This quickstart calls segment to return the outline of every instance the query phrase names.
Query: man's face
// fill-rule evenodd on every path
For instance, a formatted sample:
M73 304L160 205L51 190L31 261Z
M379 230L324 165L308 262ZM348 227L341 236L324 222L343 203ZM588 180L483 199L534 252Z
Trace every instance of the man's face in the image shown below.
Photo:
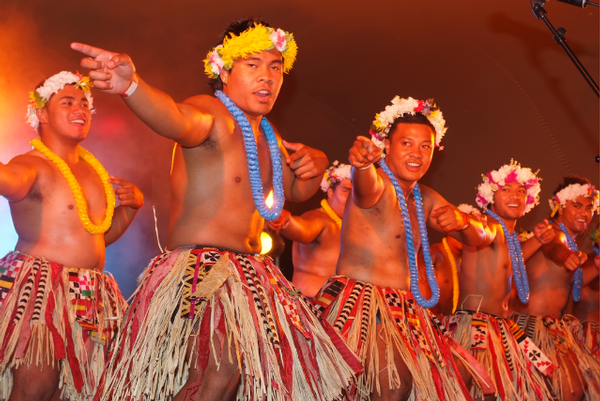
M410 185L416 182L424 176L430 166L432 160L434 145L434 131L428 126L423 124L405 123L399 123L389 135L389 139L385 139L386 153L387 153L386 162L398 180Z
M519 218L523 215L526 205L527 195L527 191L526 187L518 182L508 182L494 193L494 202L492 205L491 209L502 218L515 220Z
M593 214L593 208L594 208L592 199L581 196L572 201L568 200L564 208L559 208L559 213L560 219L568 230L576 234L582 233L591 221Z
M89 102L82 90L76 88L72 85L66 85L64 88L53 95L42 110L38 112L40 123L41 132L45 135L58 135L66 139L72 139L78 141L85 139L91 126L91 112L89 108Z
M282 68L283 64L281 53L275 49L253 54L245 59L236 59L230 71L224 70L220 73L223 84L223 92L243 111L249 116L260 117L270 112L278 96L283 80Z
M336 187L334 191L331 187L327 192L328 202L329 204L339 217L343 217L347 199L352 190L352 184L350 178L342 180Z

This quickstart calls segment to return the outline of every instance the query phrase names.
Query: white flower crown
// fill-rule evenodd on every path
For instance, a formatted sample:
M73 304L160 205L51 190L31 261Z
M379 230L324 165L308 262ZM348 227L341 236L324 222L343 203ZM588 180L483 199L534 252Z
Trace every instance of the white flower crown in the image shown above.
M512 159L511 163L503 166L497 170L493 170L482 176L484 182L478 186L478 193L476 197L476 201L478 205L485 210L489 204L494 203L494 193L501 187L510 182L517 182L524 186L527 190L527 199L524 214L528 213L535 206L539 203L539 194L541 190L540 181L542 180L529 168L524 168Z
M593 213L597 212L599 205L599 191L595 189L596 188L589 184L580 185L582 184L575 183L569 185L558 192L549 199L549 204L552 211L552 215L553 217L560 207L565 207L568 201L572 201L581 196L593 199Z
M342 180L351 178L351 166L346 164L340 164L337 160L332 163L332 166L325 170L322 181L320 186L323 192L327 192L331 185L338 182L341 182Z
M373 143L385 151L384 139L388 136L390 128L396 119L406 114L414 115L419 112L426 117L435 129L435 146L439 145L447 129L442 113L435 104L433 99L424 100L418 100L411 97L407 98L401 98L397 95L392 101L391 105L386 106L385 110L375 116L370 132Z
M37 111L42 109L47 103L52 95L63 89L67 84L74 84L76 88L81 89L84 93L89 103L89 109L93 114L93 98L91 92L92 84L89 77L76 74L67 71L63 71L50 77L39 87L35 91L30 92L29 101L26 117L29 124L37 131L39 126L39 120L37 116Z

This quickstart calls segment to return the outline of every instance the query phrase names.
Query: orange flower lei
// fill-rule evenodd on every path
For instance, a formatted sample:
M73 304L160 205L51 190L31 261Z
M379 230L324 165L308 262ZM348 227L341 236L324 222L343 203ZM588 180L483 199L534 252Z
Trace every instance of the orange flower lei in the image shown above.
M99 225L95 225L89 218L87 204L79 184L68 166L60 157L55 154L38 139L34 139L30 143L34 149L38 150L49 160L56 164L62 174L66 179L75 199L80 220L85 230L93 235L104 234L111 226L116 201L112 186L108 181L109 175L99 161L88 151L79 146L79 156L92 166L101 179L105 191L107 203L107 211L103 222Z
M459 297L459 287L457 267L456 263L455 258L451 251L446 238L444 237L442 240L443 245L446 256L450 264L452 269L453 287L453 302L452 313L454 314L457 308Z
M323 208L325 212L337 225L341 230L342 223L342 220L329 205L326 199L322 199L321 203L321 207Z

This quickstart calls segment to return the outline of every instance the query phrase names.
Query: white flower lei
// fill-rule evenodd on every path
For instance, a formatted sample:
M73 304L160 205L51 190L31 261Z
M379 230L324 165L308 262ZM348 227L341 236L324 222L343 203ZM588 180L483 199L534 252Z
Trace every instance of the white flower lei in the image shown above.
M599 191L595 189L592 185L588 184L583 185L575 183L567 186L554 195L549 201L549 205L553 212L552 215L557 211L559 206L564 208L569 200L573 201L574 200L581 196L593 199L593 213L597 212L599 205Z
M501 187L505 185L509 182L517 182L524 186L527 190L527 199L524 214L528 213L535 206L539 203L539 194L541 190L540 182L541 180L536 174L532 172L530 168L524 168L512 159L511 163L503 166L497 170L493 170L482 176L484 182L478 186L478 193L476 197L477 205L484 209L487 209L487 205L494 202L494 193Z
M411 97L407 98L401 98L397 95L392 101L391 105L386 106L385 110L375 116L370 132L373 143L385 151L384 139L388 136L391 126L396 119L406 114L414 115L420 113L426 116L435 129L435 145L438 147L447 130L442 112L437 107L432 99L424 101L415 99Z
M482 214L480 210L477 208L471 205L467 204L459 204L457 208L458 208L458 210L468 215L471 215L472 213L477 215L481 215Z
M331 185L335 183L339 182L345 179L351 179L351 166L346 164L340 164L337 160L333 162L331 167L325 170L322 181L320 186L323 192L327 192Z
M39 87L35 91L30 93L30 100L26 115L27 121L37 132L39 125L39 121L36 112L44 107L52 95L63 89L66 84L74 84L83 91L89 103L90 110L93 114L93 99L90 88L91 84L86 77L66 71L63 71L49 78ZM37 104L35 99L38 100Z

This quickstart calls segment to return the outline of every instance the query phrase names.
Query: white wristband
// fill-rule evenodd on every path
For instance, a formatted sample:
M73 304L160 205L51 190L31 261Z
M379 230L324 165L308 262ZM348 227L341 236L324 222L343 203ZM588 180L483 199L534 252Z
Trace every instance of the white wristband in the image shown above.
M120 95L123 97L128 97L132 95L136 90L138 86L138 77L137 73L135 73L132 81L129 87L125 92Z

